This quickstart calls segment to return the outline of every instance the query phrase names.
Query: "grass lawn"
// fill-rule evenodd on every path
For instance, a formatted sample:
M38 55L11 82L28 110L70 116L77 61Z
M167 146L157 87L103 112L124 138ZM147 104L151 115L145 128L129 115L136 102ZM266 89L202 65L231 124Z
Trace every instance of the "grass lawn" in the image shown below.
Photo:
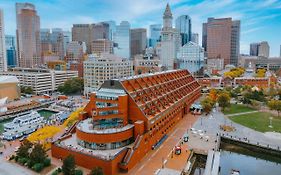
M272 131L279 132L281 133L281 115L280 117L274 116L272 114L264 112L260 112L256 113L253 113L236 116L229 117L232 121L240 124L253 129L257 131L264 132L268 132ZM269 121L270 121L269 117L273 117L272 122L272 124L273 128L269 128Z
M227 115L230 114L240 113L245 112L256 111L255 109L248 107L244 105L238 104L231 104L230 108L224 110L226 111L222 112Z

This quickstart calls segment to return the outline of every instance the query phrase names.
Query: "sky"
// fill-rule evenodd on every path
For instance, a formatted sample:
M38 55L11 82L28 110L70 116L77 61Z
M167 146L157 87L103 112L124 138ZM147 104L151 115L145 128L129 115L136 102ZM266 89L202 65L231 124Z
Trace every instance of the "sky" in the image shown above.
M150 24L162 24L162 17L166 4L170 4L174 19L181 15L189 15L192 20L192 32L199 33L200 43L202 35L202 23L207 21L208 17L222 18L223 17L231 17L235 20L241 20L240 53L249 54L249 44L253 42L268 41L270 46L270 56L279 56L281 41L281 0L0 0L0 7L4 12L5 33L15 35L16 26L15 7L15 2L29 2L34 4L41 21L41 28L62 28L65 30L71 31L72 24L87 23L94 23L102 21L114 20L118 23L123 20L129 21L132 28L142 27L148 29Z

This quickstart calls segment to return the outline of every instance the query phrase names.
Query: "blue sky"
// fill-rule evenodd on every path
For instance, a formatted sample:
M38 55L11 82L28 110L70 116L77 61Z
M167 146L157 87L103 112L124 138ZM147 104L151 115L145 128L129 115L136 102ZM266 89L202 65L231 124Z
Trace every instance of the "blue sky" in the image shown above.
M114 20L117 22L124 20L128 20L132 27L143 27L148 28L149 24L162 23L162 16L166 3L169 2L171 6L174 17L174 19L179 16L185 14L189 15L192 19L193 31L199 33L201 39L202 23L206 21L208 17L213 17L217 18L224 17L230 17L241 20L241 40L240 47L241 53L249 53L249 42L268 41L270 45L270 56L279 56L279 52L281 43L281 0L168 0L81 0L5 0L0 0L0 8L4 9L5 23L5 33L14 35L16 27L15 8L15 2L30 2L34 4L41 19L41 28L53 28L58 27L66 30L70 30L73 23L93 23L108 20Z

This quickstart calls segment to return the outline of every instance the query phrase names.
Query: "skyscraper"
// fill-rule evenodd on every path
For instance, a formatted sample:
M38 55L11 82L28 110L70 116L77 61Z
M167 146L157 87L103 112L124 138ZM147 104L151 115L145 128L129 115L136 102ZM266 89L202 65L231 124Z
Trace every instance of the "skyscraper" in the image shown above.
M114 54L120 57L129 59L130 57L130 23L127 21L123 21L120 23L121 24L116 26L116 33L114 39L115 46L114 49Z
M115 21L106 21L103 23L107 23L109 26L109 40L113 41L115 33L116 33L116 25Z
M131 35L130 38L131 54L131 58L132 58L137 54L143 54L145 52L147 41L146 43L147 33L145 28L137 28L135 29L131 29L130 34Z
M86 47L87 53L91 53L90 48L91 50L91 31L90 24L73 24L72 31L72 41L86 42L84 43L86 43Z
M268 58L269 56L269 50L270 48L267 41L261 41L263 42L255 43L251 43L250 46L250 55L253 56L257 56L264 57Z
M280 46L280 58L281 56L281 44Z
M64 46L64 57L66 55L66 51L68 43L70 43L72 40L72 33L69 31L63 31L64 40L63 38Z
M193 43L199 44L199 34L197 33L192 33L191 40Z
M232 18L222 18L218 19L212 18L208 18L208 22L207 23L203 23L202 45L207 53L208 60L209 59L219 58L224 60L224 65L231 64L237 66L239 51L240 53L240 21L233 21Z
M165 11L163 15L163 28L161 34L160 53L160 61L164 69L174 69L174 63L176 58L176 54L181 44L179 32L174 28L172 26L173 21L172 23L173 18L169 4L167 4Z
M56 55L57 57L58 55L60 59L63 59L64 57L64 36L63 32L61 28L53 28L52 31L50 38L50 40L52 47L52 53Z
M10 35L6 35L5 37L6 51L7 57L6 55L7 59L7 65L10 67L16 67L17 63L16 62L16 40L15 36Z
M154 25L150 25L149 30L150 28L149 41L149 47L155 47L158 41L159 42L160 42L160 38L162 29L162 25L160 24L152 24Z
M258 52L259 44L260 43L251 43L250 46L250 56L258 56L259 50Z
M109 25L108 23L100 22L102 23L92 24L91 25L91 42L98 39L109 39Z
M40 30L40 18L37 14L37 12L34 5L30 3L16 3L16 8L17 30L17 42L18 66L23 67L36 67L40 66L41 62L42 62L41 57Z
M5 41L4 24L4 18L2 9L0 9L0 72L5 71L7 71L7 61L6 52Z
M176 20L176 28L178 31L180 33L182 46L186 44L187 42L191 41L192 32L191 27L191 18L187 15L183 15L179 16Z
M92 24L74 24L72 28L72 41L76 41L85 42L87 47L87 52L88 54L92 53L91 50L91 45L94 40L103 39L109 39L109 24L105 22L100 22L102 23Z
M269 56L269 52L270 48L268 42L267 41L263 41L259 43L258 54L258 56L264 57L268 58Z

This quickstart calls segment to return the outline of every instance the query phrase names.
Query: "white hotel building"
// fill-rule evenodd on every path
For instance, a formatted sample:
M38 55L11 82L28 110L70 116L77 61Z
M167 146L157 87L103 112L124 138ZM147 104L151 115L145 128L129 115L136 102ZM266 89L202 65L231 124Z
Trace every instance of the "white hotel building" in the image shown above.
M89 59L86 61L84 61L84 94L86 95L90 93L98 90L105 80L116 79L131 76L133 75L133 62L127 59L124 59L115 55L102 53L100 57L93 55L89 55Z
M27 86L32 87L33 90L35 94L43 94L47 93L47 94L57 90L58 86L62 84L68 79L76 77L78 77L78 71L58 71L46 69L42 69L22 68L14 68L12 69L11 69L6 72L0 72L0 75L15 76L19 79L20 83L19 82L20 86Z

